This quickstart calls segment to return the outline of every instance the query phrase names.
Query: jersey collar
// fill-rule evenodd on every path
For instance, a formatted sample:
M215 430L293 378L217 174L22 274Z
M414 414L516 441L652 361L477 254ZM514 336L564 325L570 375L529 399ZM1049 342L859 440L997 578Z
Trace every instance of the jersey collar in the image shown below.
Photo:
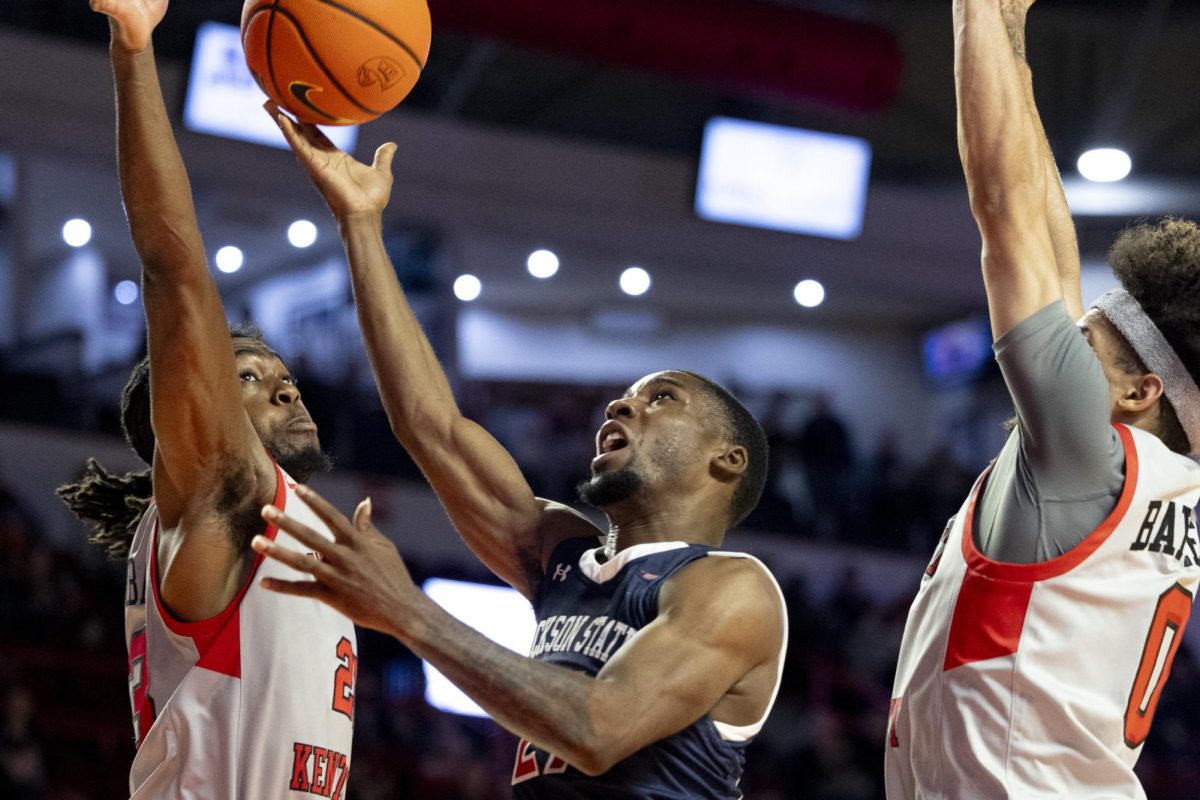
M596 559L603 551L602 546L584 552L579 561L579 566L584 575L595 583L604 583L615 577L626 564L638 558L687 547L687 543L679 541L657 542L635 545L620 551L614 558L602 563Z

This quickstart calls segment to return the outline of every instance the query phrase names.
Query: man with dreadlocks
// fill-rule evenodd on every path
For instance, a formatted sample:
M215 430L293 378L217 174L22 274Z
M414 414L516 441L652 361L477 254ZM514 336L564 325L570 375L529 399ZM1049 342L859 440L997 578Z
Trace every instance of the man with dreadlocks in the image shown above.
M116 81L120 183L134 243L141 258L149 356L134 369L120 403L126 439L150 469L117 477L91 461L81 482L61 492L76 514L97 524L93 540L127 561L126 632L130 666L129 681L137 751L131 770L130 791L136 800L191 798L258 800L305 792L343 798L348 774L357 661L354 626L347 617L314 600L298 602L261 589L256 578L285 570L255 555L248 543L257 535L291 542L287 534L263 523L258 512L265 503L304 517L317 531L329 532L295 494L293 480L305 480L328 464L295 382L278 356L250 329L229 330L201 242L187 178L163 104L150 38L166 12L166 0L91 0L93 9L110 17L112 63Z
M1032 0L956 0L954 6L959 142L972 208L983 239L982 267L998 361L1016 408L1016 425L999 455L945 530L910 611L898 662L886 739L886 781L888 798L1146 798L1134 770L1188 620L1200 573L1195 510L1200 486L1200 415L1200 227L1178 219L1134 227L1119 238L1109 256L1122 287L1099 298L1085 315L1080 296L1078 248L1061 184L1033 100L1031 74L1024 58L1025 17Z

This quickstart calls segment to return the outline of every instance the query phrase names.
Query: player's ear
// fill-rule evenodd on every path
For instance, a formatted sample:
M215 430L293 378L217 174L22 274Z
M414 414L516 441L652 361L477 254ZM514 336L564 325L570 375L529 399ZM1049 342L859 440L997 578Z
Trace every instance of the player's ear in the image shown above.
M748 451L743 445L727 444L714 455L710 463L710 470L721 482L738 480L748 467Z
M1163 397L1164 387L1161 377L1155 373L1149 372L1144 374L1132 376L1117 404L1122 410L1132 413L1139 413L1149 410L1159 399Z

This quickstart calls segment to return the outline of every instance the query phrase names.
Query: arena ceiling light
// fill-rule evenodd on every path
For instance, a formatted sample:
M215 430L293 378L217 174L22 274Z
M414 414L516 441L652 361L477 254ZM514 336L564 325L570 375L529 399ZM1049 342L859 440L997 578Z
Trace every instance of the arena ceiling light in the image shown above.
M650 289L652 282L650 274L643 268L635 266L628 268L622 272L619 281L620 288L626 294L632 296L639 296L646 293Z
M558 272L560 265L559 259L554 252L544 249L539 249L530 254L527 260L527 270L534 278L545 279L550 278Z
M317 227L310 220L300 219L292 223L289 227L287 233L290 244L295 247L301 249L306 248L315 243L318 234Z
M242 251L235 246L229 245L220 248L217 252L215 258L215 262L218 269L222 272L227 274L236 272L243 266L244 258Z
M1078 171L1085 179L1095 182L1114 182L1122 180L1130 174L1132 165L1130 156L1122 150L1114 148L1096 148L1084 152L1079 158L1077 164Z
M63 225L62 232L62 237L65 243L74 248L82 247L89 243L92 237L92 227L86 220L79 218L74 218L69 220Z
M482 284L479 278L470 274L465 274L458 277L453 284L453 290L456 297L463 302L470 302L476 300L480 295L482 291Z
M139 290L138 286L134 281L128 280L121 280L114 288L113 294L116 301L122 305L129 305L135 302L139 296Z
M814 308L819 306L824 302L826 294L824 287L820 282L812 279L807 279L799 282L795 287L793 293L795 301L800 305L807 308Z

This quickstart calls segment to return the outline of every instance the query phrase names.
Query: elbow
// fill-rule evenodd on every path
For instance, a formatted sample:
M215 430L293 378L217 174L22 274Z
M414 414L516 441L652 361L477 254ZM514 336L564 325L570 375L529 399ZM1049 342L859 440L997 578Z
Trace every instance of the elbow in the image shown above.
M995 226L1026 225L1045 219L1046 213L1044 181L1039 186L1036 180L1014 182L1003 176L989 175L967 178L970 210L984 233Z
M571 765L589 777L594 777L602 775L607 772L624 757L616 752L616 748L589 743L580 746L570 761Z
M570 763L578 770L589 776L597 776L605 773L622 760L633 753L638 747L626 723L629 715L625 713L616 715L603 715L608 719L597 719L594 715L586 727L588 733L577 740L573 749L573 759Z

